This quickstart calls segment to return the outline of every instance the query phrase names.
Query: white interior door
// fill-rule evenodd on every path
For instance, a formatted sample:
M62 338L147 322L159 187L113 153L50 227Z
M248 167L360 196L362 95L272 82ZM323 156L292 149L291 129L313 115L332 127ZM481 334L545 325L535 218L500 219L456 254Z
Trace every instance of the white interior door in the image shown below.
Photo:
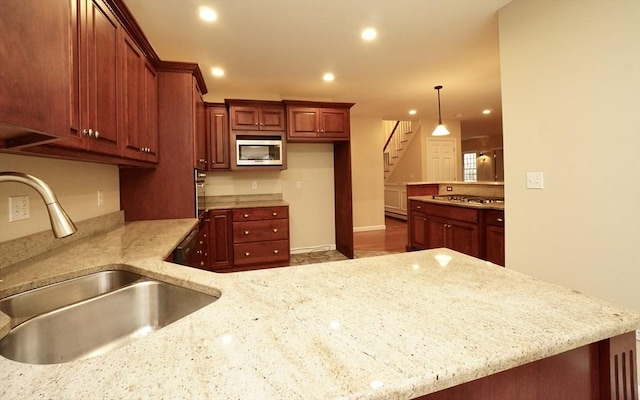
M455 146L455 139L428 139L426 146L427 150L426 175L426 180L429 182L457 181L457 158Z

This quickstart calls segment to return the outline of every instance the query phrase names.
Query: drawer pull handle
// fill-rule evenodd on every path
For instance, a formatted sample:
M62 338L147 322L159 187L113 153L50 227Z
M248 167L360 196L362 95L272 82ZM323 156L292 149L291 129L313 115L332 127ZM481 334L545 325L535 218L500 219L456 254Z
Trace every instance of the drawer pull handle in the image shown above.
M497 222L503 222L503 219L501 218L497 218Z
M276 212L272 212L273 217L274 216L277 216L279 214Z
M277 250L278 249L274 250L273 251L274 254L278 254L280 252Z
M278 229L277 228L273 228L273 232L276 233L278 232Z
M245 252L244 254L246 257L250 256L250 253L249 252Z
M245 214L244 213L243 218L248 218L249 216L249 214Z
M244 231L244 233L243 231L244 235L249 235L249 231Z

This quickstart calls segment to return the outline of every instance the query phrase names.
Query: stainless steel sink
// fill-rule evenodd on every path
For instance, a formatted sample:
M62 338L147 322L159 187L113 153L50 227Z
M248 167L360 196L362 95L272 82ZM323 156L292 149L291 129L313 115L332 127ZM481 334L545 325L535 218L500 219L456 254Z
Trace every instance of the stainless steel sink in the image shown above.
M112 270L95 273L17 294L0 300L0 311L11 317L11 327L14 327L27 320L41 314L121 288L141 279L140 275L131 272L119 270Z
M215 301L218 297L162 282L149 280L137 282L114 291L37 316L16 327L0 341L0 354L5 357L20 362L35 364L56 364L96 356L148 335Z

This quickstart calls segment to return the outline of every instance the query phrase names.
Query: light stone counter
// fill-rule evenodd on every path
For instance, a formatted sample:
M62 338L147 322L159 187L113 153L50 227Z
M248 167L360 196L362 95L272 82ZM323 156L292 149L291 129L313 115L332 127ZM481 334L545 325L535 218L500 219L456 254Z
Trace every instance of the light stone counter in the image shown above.
M163 280L222 295L216 302L138 341L95 358L54 365L27 365L0 358L0 398L5 399L107 399L143 398L164 399L406 399L429 393L636 329L640 320L638 315L606 302L444 249L432 250L345 261L227 274L216 274L160 261L194 224L195 220L134 222L97 237L79 241L70 248L0 270L0 297L19 290L68 277L102 269L109 263Z
M504 210L505 208L504 202L500 203L480 203L466 202L446 200L433 199L432 195L427 195L423 196L412 196L408 197L408 200L414 200L431 203L452 206L480 209L485 209Z

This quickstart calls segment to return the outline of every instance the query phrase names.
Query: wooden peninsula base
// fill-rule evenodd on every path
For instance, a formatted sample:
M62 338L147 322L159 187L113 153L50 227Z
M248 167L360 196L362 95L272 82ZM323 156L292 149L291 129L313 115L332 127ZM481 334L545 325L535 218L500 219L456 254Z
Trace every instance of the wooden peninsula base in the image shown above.
M638 400L636 347L634 331L625 334L587 345L550 357L441 391L420 397L419 400L456 400L460 399L471 400L556 399Z

